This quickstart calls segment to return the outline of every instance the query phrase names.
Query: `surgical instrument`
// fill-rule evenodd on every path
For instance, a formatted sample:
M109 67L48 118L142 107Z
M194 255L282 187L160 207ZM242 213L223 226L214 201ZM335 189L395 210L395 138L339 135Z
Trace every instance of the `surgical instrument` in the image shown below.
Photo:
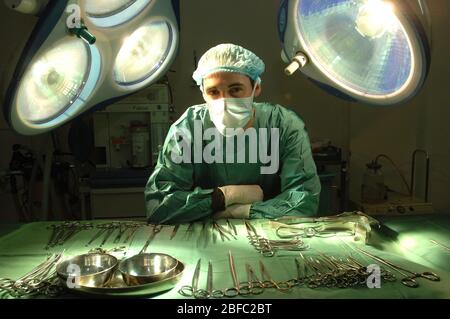
M143 226L143 224L135 223L128 229L130 229L129 233L126 238L125 238L123 242L124 244L130 241L130 246L138 229Z
M226 297L236 297L237 295L246 296L250 294L249 287L247 286L241 286L241 283L239 282L235 266L234 259L230 251L229 250L228 254L229 264L232 278L234 286L230 288L225 289L225 293L224 291Z
M213 273L212 262L210 261L209 260L208 265L207 282L207 286L206 290L208 293L208 297L211 298L223 298L225 295L224 291L218 289L214 289L213 286Z
M203 243L203 248L205 248L208 246L210 239L214 239L210 237L212 237L212 226L214 226L208 222L210 221L204 220L202 223L202 229L197 239L197 247L201 247L202 241Z
M114 240L114 243L119 243L122 238L124 235L128 230L132 230L141 226L141 224L140 223L132 222L120 222L118 226L119 231L117 235Z
M163 226L161 225L154 224L152 228L151 232L147 240L141 250L140 253L141 254L145 253L148 247L151 242L160 231L162 230Z
M120 227L120 223L116 222L112 222L109 224L105 225L106 228L107 226L107 230L104 238L100 245L100 247L103 247L105 245L109 238L114 232L114 231Z
M102 248L93 248L88 251L89 254L93 253L104 254L110 254L116 252L122 252L126 250L126 246L119 246L121 247L116 247L109 249L106 250Z
M284 292L290 291L292 287L291 284L287 281L280 281L276 282L270 275L267 270L263 262L259 260L260 269L263 283L266 288L275 288L279 291Z
M232 230L233 231L235 236L237 236L238 235L237 230L237 229L234 223L232 223L228 218L227 220L227 224L228 228Z
M218 232L221 238L222 242L226 241L225 240L225 239L229 240L229 238L219 229L218 228L218 224L215 222L213 222L214 229Z
M246 263L245 265L246 267L248 284L249 290L252 295L258 295L263 293L265 289L265 285L264 284L256 275L253 269L250 265Z
M356 250L391 268L395 270L401 274L406 277L401 279L402 284L409 287L414 288L419 287L419 285L415 279L418 278L423 278L432 281L440 281L440 277L436 274L432 272L428 271L420 273L417 273L406 269L382 258L371 254L370 253L359 248L355 247ZM405 274L405 272L411 274L409 275Z
M257 234L256 230L253 225L249 222L245 220L245 225L247 230L248 236L247 236L252 246L264 256L267 257L271 257L275 255L275 250L300 251L305 250L310 247L299 238L288 240L270 240L261 236Z
M448 251L450 251L450 247L447 246L441 243L431 239L430 242L434 244L442 247Z
M193 297L197 299L207 299L209 296L209 292L203 289L198 289L199 278L200 274L201 262L201 258L200 258L197 263L192 279L192 281L190 286L186 285L182 286L178 292L182 295L186 297Z
M194 229L194 224L192 221L188 226L185 233L187 241L188 240L189 240L194 232L195 228Z
M302 227L287 225L280 225L276 230L276 235L280 238L286 239L286 238L309 237L321 237L323 238L339 236L355 236L355 224L347 223L347 227L340 227L321 225L310 226L306 227Z
M171 240L175 237L180 226L179 224L177 225L175 225L172 232L170 236L170 240Z
M298 258L295 258L294 261L296 269L297 275L297 277L293 279L288 280L288 283L292 286L300 286L304 284L306 279L306 272L305 265L303 262L303 267L302 266ZM303 271L302 272L302 267L303 269Z
M0 291L4 291L10 295L10 296L19 298L34 295L41 295L56 296L63 290L56 273L54 266L63 257L63 252L58 254L53 254L42 263L37 266L32 270L17 280L5 279L0 278Z
M76 234L82 230L89 229L93 227L90 223L85 224L81 224L80 222L69 221L61 224L54 224L49 226L48 229L51 229L52 231L50 238L45 248L45 249L49 249L58 245L63 245L71 238Z
M251 245L264 256L269 257L270 257L274 256L274 252L272 248L269 243L263 239L258 235L256 230L252 224L248 221L244 219L244 223L246 227L247 233L247 237L249 240Z
M119 229L118 233L115 238L113 242L115 243L119 243L121 238L122 238L123 234L128 230L128 228L125 224L121 224L119 225Z
M91 238L89 242L85 245L86 247L90 245L96 240L105 232L106 232L109 227L109 224L103 224L101 225L97 225L96 228L99 229L95 235Z
M230 239L227 235L231 236L233 239L237 239L233 234L232 232L226 229L216 221L214 221L213 224L213 228L218 232L221 237L222 242L223 241L227 240L231 240Z

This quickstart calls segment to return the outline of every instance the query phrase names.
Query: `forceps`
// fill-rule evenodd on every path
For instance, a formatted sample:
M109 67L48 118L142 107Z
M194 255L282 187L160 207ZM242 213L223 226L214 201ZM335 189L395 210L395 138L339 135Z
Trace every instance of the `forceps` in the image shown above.
M233 275L232 271L234 287L225 290L225 296L230 297L234 297L238 295L244 296L253 295L258 295L264 292L265 287L263 281L259 280L252 268L249 264L246 264L247 278L247 282L239 282L237 275ZM234 262L232 259L233 266L234 268ZM235 269L234 272L235 274Z
M292 285L287 281L280 281L276 282L275 279L274 281L268 272L263 262L261 261L259 262L260 266L261 275L263 279L263 283L265 288L275 288L279 291L284 292L289 291L292 287Z
M208 298L222 298L225 296L225 292L221 290L215 289L213 289L213 272L212 263L210 260L208 264L207 282L207 286L206 290L208 294Z
M304 263L303 266L303 272L302 270L302 266L298 258L295 258L294 260L297 273L297 278L288 280L287 282L293 287L294 286L300 286L306 283L306 267Z
M227 297L235 297L238 295L245 296L250 294L249 287L246 285L241 285L238 279L235 267L234 259L230 251L229 250L228 256L229 254L229 263L232 277L234 286L230 288L225 289L224 294Z
M392 263L380 257L375 256L357 247L355 247L356 250L372 258L377 261L382 263L387 266L395 270L401 274L406 277L401 279L402 284L408 287L415 288L420 286L415 279L418 278L423 278L432 281L440 281L440 277L436 274L428 271L420 273L416 273L412 271L406 269ZM410 274L408 276L405 272Z
M273 249L268 240L263 238L258 235L256 230L252 224L246 220L244 220L245 225L247 230L248 236L247 236L250 242L255 248L258 251L264 256L266 257L270 257L274 256L275 253Z
M193 297L197 299L205 299L209 298L210 294L206 290L202 289L198 289L198 285L200 273L201 263L201 258L200 258L197 263L192 279L192 282L190 286L186 285L182 286L179 291L180 294L186 297Z
M250 265L246 264L247 275L248 279L248 284L249 290L252 295L258 295L263 293L265 289L265 285L264 284L256 275L254 271Z

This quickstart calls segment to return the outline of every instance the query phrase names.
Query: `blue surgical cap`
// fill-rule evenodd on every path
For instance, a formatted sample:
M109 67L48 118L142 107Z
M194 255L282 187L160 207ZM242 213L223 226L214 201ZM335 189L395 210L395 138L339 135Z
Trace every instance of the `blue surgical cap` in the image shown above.
M220 44L210 49L203 55L199 61L197 69L193 74L193 78L197 84L202 88L203 79L211 74L219 72L234 72L243 74L248 76L255 81L260 81L260 75L265 71L265 64L261 59L252 52L238 45L230 44Z

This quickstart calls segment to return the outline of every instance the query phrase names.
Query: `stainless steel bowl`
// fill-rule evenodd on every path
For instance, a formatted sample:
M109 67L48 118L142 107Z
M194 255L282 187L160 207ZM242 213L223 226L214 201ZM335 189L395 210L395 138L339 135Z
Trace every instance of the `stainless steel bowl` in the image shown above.
M124 282L129 286L134 286L159 281L171 276L178 264L178 260L171 256L166 254L154 253L147 253L143 254L139 254L124 260L120 262L118 269L122 275Z
M77 288L77 285L87 287L104 287L110 279L114 273L118 264L118 260L114 256L103 253L93 253L89 254L83 254L64 261L60 263L56 266L56 270L59 277L65 281L66 285L70 288Z

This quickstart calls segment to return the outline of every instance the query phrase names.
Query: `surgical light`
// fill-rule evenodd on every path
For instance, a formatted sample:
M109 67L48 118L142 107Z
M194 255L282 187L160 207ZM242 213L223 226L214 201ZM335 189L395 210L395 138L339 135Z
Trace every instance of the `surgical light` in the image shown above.
M124 42L116 58L114 69L114 77L117 83L121 85L132 85L146 80L157 70L167 57L171 45L172 37L172 31L170 25L164 21L157 21L141 27L132 33Z
M98 109L155 82L167 72L176 55L178 47L178 0L123 0L93 1L87 0L75 1L60 0L48 2L27 43L11 77L4 104L5 117L13 130L21 134L32 135L46 132L64 124L91 109Z
M430 65L429 39L426 34L427 21L425 12L413 9L425 7L423 0L406 1L362 0L285 0L280 7L279 18L279 31L283 46L282 58L289 64L285 71L289 76L299 69L320 86L328 91L349 99L376 105L390 105L403 102L415 95L423 85Z
M133 19L143 11L153 0L84 0L86 13L90 21L96 26L104 28L109 28L123 24Z
M392 4L383 1L375 0L370 0L360 8L356 18L356 28L361 35L372 39L384 36L386 32L393 32L396 28L397 21L393 11L394 9Z
M86 11L89 16L110 16L122 11L137 1L130 0L85 0Z
M85 43L74 38L67 38L55 44L55 46L47 51L32 64L26 72L19 86L17 97L17 105L19 117L26 121L33 123L38 123L50 120L60 114L74 102L81 92L89 74L91 61L90 52ZM71 64L66 62L71 60Z

